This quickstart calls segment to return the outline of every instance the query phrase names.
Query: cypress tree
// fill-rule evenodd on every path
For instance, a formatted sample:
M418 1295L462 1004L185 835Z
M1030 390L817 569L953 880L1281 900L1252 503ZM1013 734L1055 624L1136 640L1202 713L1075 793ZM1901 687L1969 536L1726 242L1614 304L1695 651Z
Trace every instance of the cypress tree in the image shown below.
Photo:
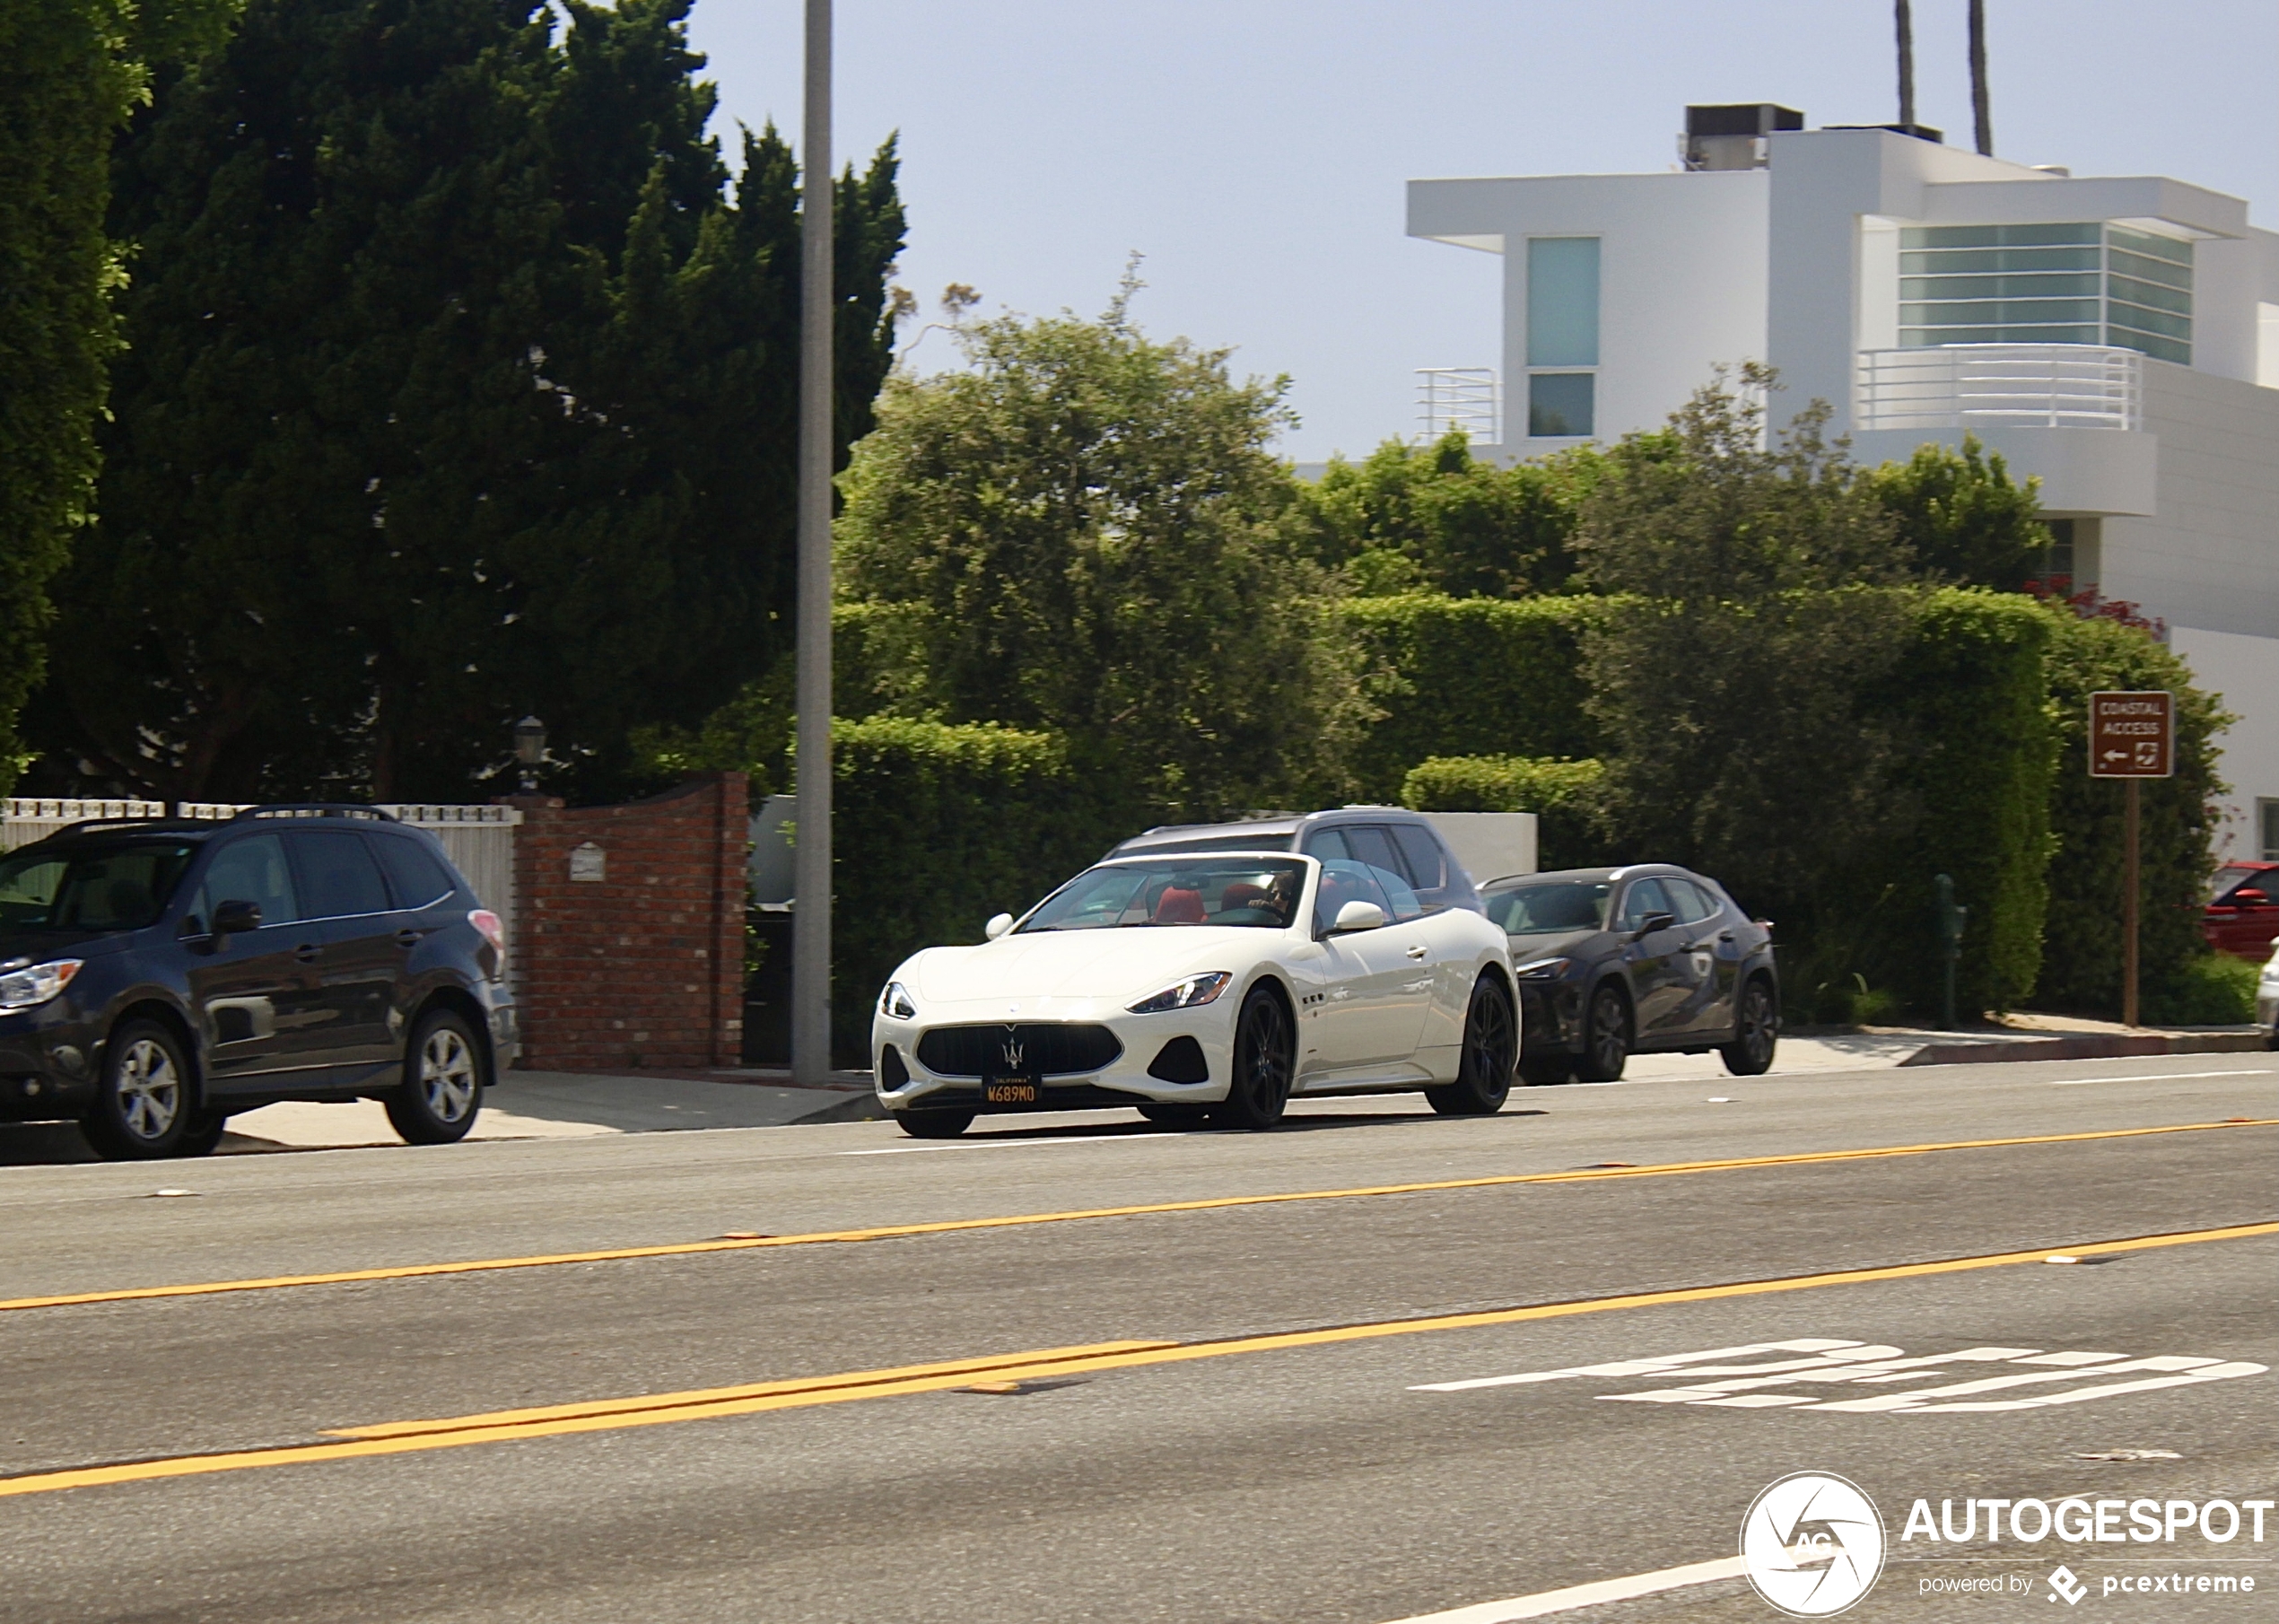
M118 152L116 228L137 244L97 530L65 580L48 720L55 741L113 781L188 799L322 793L463 799L500 764L512 719L531 711L548 720L570 790L618 794L628 784L630 729L703 716L781 654L789 619L798 253L792 157L772 131L745 137L746 170L732 197L683 24L688 0L572 5L563 33L530 0L254 0L225 51L162 93ZM884 279L902 240L891 148L863 179L841 181L843 284L842 421L855 434L890 360Z

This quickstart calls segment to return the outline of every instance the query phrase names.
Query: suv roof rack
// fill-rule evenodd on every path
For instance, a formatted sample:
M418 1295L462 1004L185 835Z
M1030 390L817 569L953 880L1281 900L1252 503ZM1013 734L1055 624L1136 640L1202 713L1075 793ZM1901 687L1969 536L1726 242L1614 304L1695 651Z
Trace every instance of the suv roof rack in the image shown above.
M154 816L148 817L118 817L83 819L65 824L43 839L52 839L63 834L75 834L85 831L124 828L144 829L172 828L195 820Z
M398 821L376 807L346 803L303 802L300 803L273 803L248 808L238 813L231 821L273 817L323 817L333 816L390 822Z

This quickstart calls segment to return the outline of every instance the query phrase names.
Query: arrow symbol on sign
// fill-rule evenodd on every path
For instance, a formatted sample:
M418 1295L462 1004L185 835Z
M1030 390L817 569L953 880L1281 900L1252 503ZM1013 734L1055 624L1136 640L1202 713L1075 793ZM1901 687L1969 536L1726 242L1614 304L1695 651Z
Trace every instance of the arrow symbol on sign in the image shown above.
M2103 758L2109 762L2126 759L2128 752L2118 749L2108 749L2103 754Z

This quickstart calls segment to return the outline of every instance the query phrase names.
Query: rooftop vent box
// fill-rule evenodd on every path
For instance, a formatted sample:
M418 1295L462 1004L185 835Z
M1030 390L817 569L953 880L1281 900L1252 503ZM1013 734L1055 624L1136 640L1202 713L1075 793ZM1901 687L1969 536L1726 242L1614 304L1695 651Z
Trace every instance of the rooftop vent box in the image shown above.
M1688 106L1686 112L1686 130L1679 144L1685 169L1696 171L1747 170L1766 167L1768 156L1767 137L1773 132L1803 130L1803 114L1772 104Z

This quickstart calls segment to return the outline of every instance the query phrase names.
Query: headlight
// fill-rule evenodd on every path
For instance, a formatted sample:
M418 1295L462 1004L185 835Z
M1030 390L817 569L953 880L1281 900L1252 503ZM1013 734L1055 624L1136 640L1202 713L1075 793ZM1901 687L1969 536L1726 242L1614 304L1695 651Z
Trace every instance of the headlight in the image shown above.
M879 1008L882 1013L897 1019L913 1019L917 1013L913 1000L905 987L897 982L888 983L883 991L879 1002Z
M1547 980L1557 979L1565 974L1575 962L1568 957L1556 956L1533 961L1516 966L1513 972L1516 978L1526 980Z
M83 960L67 959L44 963L0 975L0 1011L15 1011L31 1008L45 1003L60 994L83 965Z
M1199 1007L1214 1001L1232 981L1231 973L1215 972L1191 976L1129 1007L1131 1013L1153 1013Z

